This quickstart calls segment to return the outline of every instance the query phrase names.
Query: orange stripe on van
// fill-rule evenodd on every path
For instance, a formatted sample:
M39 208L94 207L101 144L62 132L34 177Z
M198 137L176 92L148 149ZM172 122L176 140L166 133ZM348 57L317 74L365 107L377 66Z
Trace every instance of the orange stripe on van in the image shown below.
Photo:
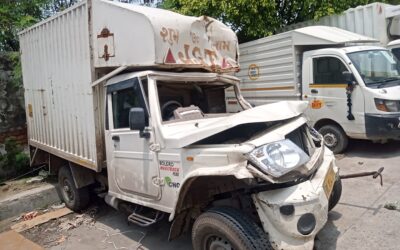
M243 92L248 91L262 91L279 90L293 90L295 89L294 86L278 86L280 87L275 87L259 88L245 88L239 89ZM235 91L232 89L227 90L231 92Z
M309 84L309 87L312 88L345 88L349 85L345 84Z

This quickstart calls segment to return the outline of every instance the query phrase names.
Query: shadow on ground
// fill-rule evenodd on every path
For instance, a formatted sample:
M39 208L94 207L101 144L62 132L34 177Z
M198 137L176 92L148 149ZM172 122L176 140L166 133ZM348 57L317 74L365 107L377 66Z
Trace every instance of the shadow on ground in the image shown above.
M376 158L390 158L396 154L400 154L400 141L391 141L387 143L381 144L383 143L375 143L371 141L363 140L350 140L347 150L343 153L348 157L353 157Z

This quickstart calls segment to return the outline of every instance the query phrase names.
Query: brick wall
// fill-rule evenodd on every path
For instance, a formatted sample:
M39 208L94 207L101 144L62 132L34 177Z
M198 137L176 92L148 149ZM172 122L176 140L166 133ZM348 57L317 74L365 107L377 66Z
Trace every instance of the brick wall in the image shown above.
M22 145L23 145L27 144L27 130L26 126L18 126L20 127L13 128L9 128L8 131L0 132L0 144L3 144L6 139L10 137L14 137L19 144Z

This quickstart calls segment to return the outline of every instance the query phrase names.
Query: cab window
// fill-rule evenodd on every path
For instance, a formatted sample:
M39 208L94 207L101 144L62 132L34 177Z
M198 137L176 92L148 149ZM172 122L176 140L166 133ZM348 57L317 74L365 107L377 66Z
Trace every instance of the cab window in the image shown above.
M346 66L337 58L333 57L320 57L313 59L313 75L315 84L340 84L347 83L342 73L347 70Z
M139 83L136 78L136 80L131 80L116 84L115 86L110 86L108 89L109 94L111 94L112 104L112 117L115 130L116 129L129 128L129 117L130 109L136 107L142 107L147 115L147 110ZM146 118L146 124L148 127L148 115ZM147 83L146 86L147 89Z

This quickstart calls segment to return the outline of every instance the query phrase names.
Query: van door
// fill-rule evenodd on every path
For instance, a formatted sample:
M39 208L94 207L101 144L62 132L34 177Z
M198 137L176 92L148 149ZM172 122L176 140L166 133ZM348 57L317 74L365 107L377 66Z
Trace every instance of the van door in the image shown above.
M346 134L352 137L356 134L365 134L364 117L364 99L362 90L359 85L355 85L351 98L351 109L355 120L348 120L348 110L349 110L346 91L347 84L342 72L347 71L352 72L341 58L334 56L317 56L312 58L312 67L310 67L310 80L309 84L304 84L303 93L303 97L309 101L309 108L307 113L311 121L315 123L324 119L329 119L334 121L342 127Z
M106 124L106 134L108 177L109 179L109 191L121 195L121 194L133 197L137 195L153 198L159 197L160 187L155 184L159 176L156 152L150 151L149 146L154 138L149 121L149 111L147 103L147 80L142 82L139 78L133 78L111 85L107 87L107 108L108 124ZM146 131L150 132L150 138L142 138L138 130L130 130L129 125L129 112L132 107L143 107L147 116L147 126Z

